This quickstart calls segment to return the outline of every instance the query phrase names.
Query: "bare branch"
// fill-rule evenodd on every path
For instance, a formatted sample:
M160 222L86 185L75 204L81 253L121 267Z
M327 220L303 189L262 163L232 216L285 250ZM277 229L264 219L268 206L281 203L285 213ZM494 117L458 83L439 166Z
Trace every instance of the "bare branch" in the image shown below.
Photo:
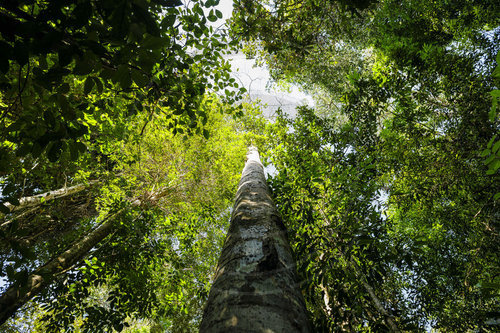
M71 187L66 187L59 189L28 197L24 197L19 200L19 205L13 205L9 203L3 203L10 211L10 213L26 208L35 207L40 205L45 202L56 199L64 197L78 193L86 189L90 186L97 183L97 180L93 180L85 184L78 184ZM4 226L5 223L1 225Z

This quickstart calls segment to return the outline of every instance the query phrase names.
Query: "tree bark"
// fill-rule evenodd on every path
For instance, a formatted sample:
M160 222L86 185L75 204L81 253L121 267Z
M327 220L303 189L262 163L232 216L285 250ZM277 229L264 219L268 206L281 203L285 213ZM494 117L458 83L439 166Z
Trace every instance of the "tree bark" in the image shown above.
M310 332L310 326L306 313L305 304L299 287L294 259L287 238L286 229L270 196L261 162L256 148L250 147L237 193L230 225L209 296L200 328L201 333L224 332Z
M38 206L45 202L77 193L82 191L86 189L90 185L97 183L98 181L94 180L87 183L89 184L78 184L67 188L63 188L32 196L19 199L19 205L13 205L9 203L3 203L9 209L11 213L18 210L30 207Z
M22 306L51 283L57 275L63 273L85 257L89 251L112 232L113 220L121 211L107 217L99 226L87 235L81 238L74 243L65 251L55 258L50 260L44 265L38 268L28 276L26 284L20 287L15 285L8 288L0 297L0 326Z

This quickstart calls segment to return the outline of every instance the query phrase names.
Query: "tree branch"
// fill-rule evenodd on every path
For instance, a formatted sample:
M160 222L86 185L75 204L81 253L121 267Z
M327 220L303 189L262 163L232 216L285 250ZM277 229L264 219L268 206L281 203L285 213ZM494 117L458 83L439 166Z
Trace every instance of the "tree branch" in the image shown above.
M67 187L32 196L24 197L19 200L19 205L13 205L9 203L3 203L10 211L10 213L17 211L21 209L39 206L44 202L64 197L78 193L86 189L90 186L97 183L97 180L92 180L85 184L78 184L74 186L66 188ZM2 227L10 222L6 222L0 226Z

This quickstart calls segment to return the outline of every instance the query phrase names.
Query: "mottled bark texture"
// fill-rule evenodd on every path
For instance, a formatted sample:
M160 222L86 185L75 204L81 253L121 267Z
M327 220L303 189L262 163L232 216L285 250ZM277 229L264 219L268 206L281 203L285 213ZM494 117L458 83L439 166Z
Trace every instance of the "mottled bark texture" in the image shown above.
M285 227L270 196L261 162L257 150L251 147L247 156L247 162L243 171L235 201L231 222L219 262L200 328L201 333L224 332L273 332L277 333L310 332L309 322L306 313L305 305L298 283L295 264L288 241Z
M51 191L41 194L28 197L24 197L19 200L19 205L13 205L9 203L3 203L9 209L11 213L18 210L26 208L38 206L46 202L56 199L72 195L80 192L86 189L91 185L97 184L97 181L93 180L85 184L78 184L74 186Z

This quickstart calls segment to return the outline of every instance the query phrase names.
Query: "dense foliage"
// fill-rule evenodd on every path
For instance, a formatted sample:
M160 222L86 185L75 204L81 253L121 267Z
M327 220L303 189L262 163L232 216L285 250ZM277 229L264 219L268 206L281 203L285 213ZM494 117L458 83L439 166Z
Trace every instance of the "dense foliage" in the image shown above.
M500 8L498 1L244 0L237 0L229 34L212 26L222 17L217 0L130 0L76 1L10 0L0 2L0 273L1 280L0 313L2 322L13 293L19 297L16 315L0 327L4 332L196 331L222 241L247 144L254 142L275 169L269 180L275 200L286 223L310 317L316 332L381 332L388 331L495 332L500 326L500 241L499 237L500 163L499 107L500 95ZM273 80L298 85L315 98L315 107L300 107L294 120L281 113L273 122L265 123L254 106L240 102L244 90L238 87L223 56L237 47L269 68ZM87 251L74 250L86 243Z
M253 106L234 103L244 91L235 84L223 55L232 49L223 31L214 29L213 25L222 15L215 7L219 1L197 1L184 4L179 1L84 1L5 1L0 4L0 114L0 182L1 186L0 273L2 280L0 307L3 321L11 314L4 311L13 303L8 295L12 290L21 307L16 318L2 326L2 330L15 332L31 325L30 331L119 331L127 326L161 330L182 326L186 332L196 328L227 221L228 210L243 164L249 129L258 130L262 125ZM76 251L85 241L88 251ZM38 279L43 279L42 287L37 289ZM70 258L64 255L74 249Z
M316 111L303 107L296 120L280 116L272 128L268 155L278 172L270 181L280 210L288 222L308 305L317 331L384 331L438 329L442 331L495 331L498 327L500 300L498 214L499 193L498 80L495 58L499 50L498 2L490 1L383 1L363 4L348 11L341 1L278 1L238 1L233 33L246 39L246 51L268 65L275 80L283 80L298 84L316 98Z
M85 178L98 179L98 184L90 185L82 192L38 206L11 217L13 221L6 227L2 247L3 267L11 280L22 289L23 277L42 262L46 261L110 218L114 220L113 228L109 235L86 255L84 260L54 279L53 283L19 314L22 323L23 314L40 305L37 328L39 332L76 329L86 331L100 331L113 327L118 330L137 320L148 327L157 327L162 330L171 327L185 327L186 332L196 327L209 286L209 281L228 219L228 212L242 166L247 142L245 135L246 128L218 111L224 105L206 101L203 105L208 116L205 129L212 134L208 140L201 135L175 136L168 129L169 119L165 116L155 116L142 131L148 115L137 116L127 130L131 137L121 142L109 142L105 166L112 165L112 170L96 170L86 166L83 157L79 159L78 182L91 182Z

